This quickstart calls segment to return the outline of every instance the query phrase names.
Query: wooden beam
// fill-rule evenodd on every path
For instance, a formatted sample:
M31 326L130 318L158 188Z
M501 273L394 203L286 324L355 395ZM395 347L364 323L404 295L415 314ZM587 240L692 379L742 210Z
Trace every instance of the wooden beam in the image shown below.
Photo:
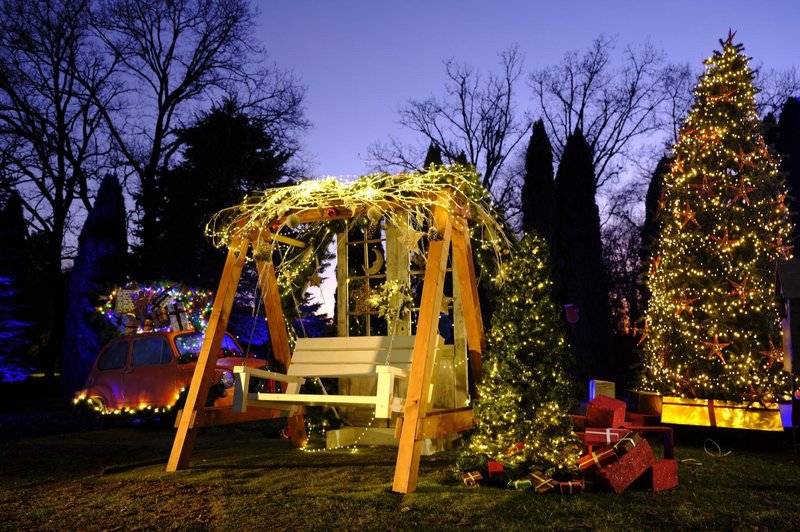
M454 229L452 238L454 270L457 274L457 279L464 317L467 339L470 368L474 382L479 382L482 375L482 366L481 355L485 349L486 344L479 297L477 287L477 282L468 226L461 219Z
M194 419L191 424L191 428L199 428L222 425L245 422L258 421L272 419L284 416L280 411L274 410L259 409L242 413L234 412L228 407L207 407L203 409L195 412ZM183 410L178 410L175 427L177 427L183 414Z
M441 236L441 240L430 240L414 348L405 408L392 490L399 493L409 493L415 491L422 446L422 442L417 438L418 420L426 416L428 405L430 383L438 334L438 324L452 231L452 223L447 210L441 207L436 207L433 214L433 225Z
M203 341L184 407L184 411L193 415L183 415L180 420L166 470L171 471L187 468L197 434L197 427L191 427L195 417L194 412L203 408L213 380L215 365L222 345L235 295L250 242L249 238L239 236L231 243Z
M453 433L465 431L473 428L473 412L471 408L457 409L428 413L426 417L418 421L417 438L420 440L442 436Z
M286 321L284 316L274 264L270 261L256 261L258 276L264 304L271 345L276 360L284 366L287 372L291 364L291 351ZM290 416L287 421L291 435L293 446L302 447L307 443L307 435L303 418L303 410L298 408L294 415ZM288 391L290 387L284 387L284 391Z

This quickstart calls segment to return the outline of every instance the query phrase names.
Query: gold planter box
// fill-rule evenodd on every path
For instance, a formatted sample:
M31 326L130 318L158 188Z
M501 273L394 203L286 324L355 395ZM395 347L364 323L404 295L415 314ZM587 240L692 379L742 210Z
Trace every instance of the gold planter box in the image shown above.
M673 424L703 426L770 431L783 431L779 409L777 404L766 407L753 405L749 407L744 403L740 403L716 400L669 397L665 396L662 400L662 423Z

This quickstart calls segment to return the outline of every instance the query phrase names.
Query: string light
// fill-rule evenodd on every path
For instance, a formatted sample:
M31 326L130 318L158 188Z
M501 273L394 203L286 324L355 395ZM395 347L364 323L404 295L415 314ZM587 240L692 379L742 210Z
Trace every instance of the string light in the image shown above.
M774 362L774 353L781 340L778 306L774 293L774 261L791 256L791 247L784 244L792 231L785 202L786 192L778 173L778 163L770 156L760 132L761 125L755 110L753 75L740 45L733 45L730 39L705 62L706 68L694 91L695 101L673 149L674 163L665 179L658 217L662 226L655 258L646 279L651 296L646 314L647 335L641 341L646 370L641 379L641 389L671 395L739 401L755 396L776 399L788 393L788 377Z

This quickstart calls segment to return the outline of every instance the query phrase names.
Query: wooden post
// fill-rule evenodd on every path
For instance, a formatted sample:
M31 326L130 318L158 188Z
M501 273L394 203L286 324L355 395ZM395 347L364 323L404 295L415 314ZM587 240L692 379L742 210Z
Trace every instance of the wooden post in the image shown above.
M422 443L419 432L419 420L426 416L428 405L430 383L437 340L439 314L441 306L447 262L452 230L452 224L448 212L443 207L435 207L433 225L441 235L441 239L430 241L413 353L411 370L392 490L399 493L411 493L416 487Z
M291 350L288 337L288 330L283 312L274 264L270 261L257 261L258 276L264 304L271 345L276 360L282 364L287 371L291 363ZM302 408L298 408L293 415L288 416L288 423L293 445L297 447L305 446L307 439ZM284 393L288 388L284 386Z
M193 426L196 411L203 408L211 386L217 358L222 345L235 295L250 242L249 238L237 237L230 246L201 349L180 420L166 470L171 471L187 468L199 428Z
M455 225L452 238L454 271L456 272L460 298L464 315L468 347L469 361L474 383L479 382L482 374L482 366L481 355L485 348L485 337L479 298L477 290L477 283L468 227L464 219L459 219Z

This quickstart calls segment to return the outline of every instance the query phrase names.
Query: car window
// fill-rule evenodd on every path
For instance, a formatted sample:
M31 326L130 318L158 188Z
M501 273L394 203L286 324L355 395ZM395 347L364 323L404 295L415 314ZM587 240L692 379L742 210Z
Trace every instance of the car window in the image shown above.
M104 370L117 369L123 367L126 361L128 349L128 342L122 341L113 344L101 354L98 360L98 370Z
M195 333L188 333L177 335L174 339L177 350L180 356L185 357L196 357L200 352L203 340L203 333L193 332Z
M197 358L201 349L204 337L202 333L196 332L194 333L188 333L177 335L174 339L177 350L179 354L182 358ZM222 351L221 356L241 356L241 350L234 339L227 332L223 338L221 349Z
M134 341L131 362L131 366L150 366L154 365L167 364L171 361L172 357L170 346L166 339L158 337L148 338L139 339Z

